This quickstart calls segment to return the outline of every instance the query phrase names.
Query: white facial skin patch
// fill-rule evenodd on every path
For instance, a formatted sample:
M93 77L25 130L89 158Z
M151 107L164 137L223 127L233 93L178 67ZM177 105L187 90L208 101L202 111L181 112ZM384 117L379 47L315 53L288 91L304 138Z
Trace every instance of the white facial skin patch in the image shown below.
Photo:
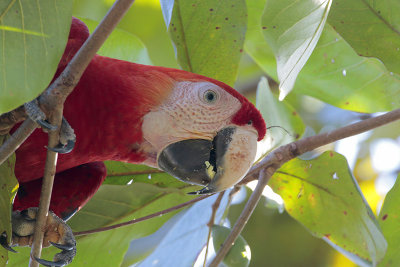
M241 107L239 100L234 97L223 89L212 83L208 82L190 82L186 81L176 83L171 95L161 105L144 116L142 126L143 136L146 142L144 146L144 152L150 155L157 154L168 145L175 142L187 139L201 139L212 140L216 133L230 123L231 119ZM148 159L144 164L151 164L152 159ZM211 95L216 97L210 101Z

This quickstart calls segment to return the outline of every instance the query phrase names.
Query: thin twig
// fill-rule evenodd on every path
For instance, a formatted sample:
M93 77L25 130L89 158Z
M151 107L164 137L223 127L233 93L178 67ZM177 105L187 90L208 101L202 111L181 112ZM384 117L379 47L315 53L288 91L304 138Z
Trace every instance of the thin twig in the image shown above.
M35 257L39 258L41 254L44 231L47 219L47 214L49 209L52 191L56 169L57 158L58 154L50 150L47 150L47 155L45 165L43 180L41 190L38 212L36 218L36 222L32 246L31 247L31 251L30 266L39 266L39 263L31 257ZM63 108L61 106L53 115L49 120L50 123L58 126L58 129L60 129ZM48 137L49 135L48 147L54 147L58 144L59 140L59 130L49 132Z
M326 133L322 133L314 136L308 137L286 145L284 149L280 148L282 157L282 160L289 160L302 154L327 144L352 136L365 132L400 119L400 108L379 116L366 119ZM268 165L268 157L267 157L251 168L249 172L246 176L239 184L246 184L251 181L257 179L258 174L261 169ZM293 150L294 155L290 156L290 150ZM289 149L292 145L293 149Z
M217 267L224 258L245 226L252 213L257 205L258 202L261 197L263 190L265 186L269 181L270 175L266 175L264 171L261 171L258 183L256 187L245 206L242 213L236 222L234 226L232 231L223 244L218 252L216 256L210 264L209 267Z
M208 236L207 238L206 249L204 258L203 267L206 267L207 256L208 254L209 245L211 238L212 228L215 223L215 219L216 213L218 209L220 206L221 201L224 195L225 191L223 191L219 193L218 197L212 206L212 213L210 217L210 219L207 225L209 228Z
M28 118L21 125L7 140L1 147L0 145L0 165L10 156L14 153L14 152L29 136L37 127L38 125L32 120Z
M302 139L292 143L280 147L273 151L251 169L241 183L246 183L254 179L254 176L259 173L259 181L257 186L235 224L230 234L225 241L209 267L216 267L224 258L243 229L246 223L250 217L259 200L263 190L270 178L278 168L288 161L304 153L324 145L355 135L365 132L400 119L400 108L382 115L364 120L329 132L320 134Z
M25 120L27 116L24 105L22 105L17 108L11 111L1 114L0 115L0 135L4 135L10 132L10 131L14 126L16 124Z
M110 226L84 231L78 232L74 232L74 236L79 236L91 234L111 230L125 226L126 226L138 223L158 216L163 215L190 205L204 199L209 197L212 196L211 194L209 195L204 195L191 200L186 202L167 209L148 215L140 218L117 224Z
M80 79L84 71L98 50L122 18L134 1L135 0L117 0L114 4L93 33L82 46L61 74L46 90L39 98L39 103L41 107L50 118L50 122L59 126L61 123L63 104L66 99ZM31 251L30 267L39 267L39 263L31 259L34 257L39 258L41 253L44 232L43 231L46 221L50 201L56 166L57 154L49 151L47 155L45 171L42 188L36 225L35 226L34 238ZM49 146L53 147L58 144L59 137L57 132L49 133Z

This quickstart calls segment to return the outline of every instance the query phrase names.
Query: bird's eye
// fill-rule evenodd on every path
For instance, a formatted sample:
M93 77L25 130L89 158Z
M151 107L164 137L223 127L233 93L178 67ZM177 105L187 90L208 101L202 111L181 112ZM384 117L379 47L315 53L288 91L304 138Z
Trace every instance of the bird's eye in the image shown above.
M208 90L204 93L203 97L205 102L212 104L212 103L216 102L218 98L218 94L214 91L210 90Z

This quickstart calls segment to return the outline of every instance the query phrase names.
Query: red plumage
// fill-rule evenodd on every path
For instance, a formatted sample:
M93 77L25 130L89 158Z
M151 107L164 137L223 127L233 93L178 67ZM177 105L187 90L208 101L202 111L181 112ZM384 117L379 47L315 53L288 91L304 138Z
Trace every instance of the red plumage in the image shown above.
M141 65L109 58L96 55L85 71L80 81L65 103L64 110L64 115L75 131L77 140L74 150L68 154L59 155L55 185L50 209L58 215L65 217L69 216L71 212L81 207L91 198L105 178L106 172L104 165L100 161L115 160L133 163L142 163L145 159L145 155L137 149L143 138L141 129L143 116L156 106L160 104L170 92L175 81L209 81L223 88L241 102L242 107L231 122L242 126L251 120L258 133L259 141L265 136L265 124L260 114L248 100L226 84L207 77L179 70L161 67ZM38 128L16 152L17 158L15 172L22 189L15 200L14 209L22 210L32 206L37 206L46 153L47 135ZM55 77L59 75L89 35L86 25L77 19L73 19L67 46L58 67Z

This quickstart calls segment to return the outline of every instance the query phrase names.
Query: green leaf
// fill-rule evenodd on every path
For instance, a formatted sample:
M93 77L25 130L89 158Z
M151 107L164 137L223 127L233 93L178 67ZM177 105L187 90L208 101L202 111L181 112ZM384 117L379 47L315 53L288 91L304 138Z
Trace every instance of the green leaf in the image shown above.
M232 85L236 78L239 61L241 57L246 29L246 5L244 0L223 0L219 1L209 0L175 0L171 23L169 27L169 33L175 45L178 61L182 68L185 70L210 77Z
M240 235L239 235L237 239L225 257L223 261L224 264L229 267L245 267L249 266L251 258L251 253L250 248L245 239ZM223 226L217 225L213 225L212 230L213 244L216 251L220 248L232 230Z
M150 59L146 48L140 39L134 35L123 30L118 29L114 29L112 33L101 47L97 54L122 60L143 64L152 65L152 63ZM88 27L90 32L93 32L98 25L98 22L88 19L81 19Z
M328 243L332 243L351 253L353 257L371 262L375 265L382 259L386 251L387 244L374 215L362 195L348 167L346 159L340 154L327 151L317 158L312 160L306 160L294 159L283 165L272 178L269 184L275 192L281 195L284 200L287 212L294 218L300 222L316 236L325 239Z
M274 1L267 1L261 21L264 36L267 41L274 52L277 62L277 72L280 83L279 87L280 91L279 99L282 100L292 89L295 83L297 76L309 58L318 41L326 21L332 1L328 0L313 1L313 0L292 2L292 0L276 0Z
M12 235L11 222L11 217L12 203L18 189L18 183L15 177L14 172L15 158L15 154L14 154L4 162L0 167L0 225L0 235L6 231L7 236L7 240L10 245ZM8 258L7 251L0 245L0 266L5 266ZM0 144L3 144L4 140L6 139L5 136L0 136Z
M395 0L380 1L366 0L355 0L351 1L345 0L335 0L328 21L335 29L356 51L360 55L367 57L375 57L381 60L390 71L400 74L400 22L399 18L400 10L400 2Z
M337 107L354 111L369 113L394 109L400 107L400 76L395 73L390 73L381 62L375 59L358 56L348 43L327 24L314 51L298 77L295 86L295 90L300 93L312 96ZM261 18L266 0L247 0L249 20L245 46L246 50L254 60L268 75L277 80L276 65L272 50L265 40L262 31Z
M52 79L66 44L71 22L72 6L72 0L60 1L51 0L33 1L26 1L6 0L0 2L0 114L9 111L34 98L44 91Z
M400 261L399 246L400 248L400 212L399 208L400 200L400 175L399 175L394 186L388 193L385 198L382 208L379 215L379 222L382 229L384 235L388 243L388 247L387 252L382 262L380 262L379 266L397 266Z
M305 126L299 114L289 104L284 101L279 101L275 95L271 91L266 78L262 77L258 85L257 91L256 106L260 111L266 123L267 127L276 126L280 126L268 129L266 137L262 141L258 143L257 154L260 156L265 154L277 147L294 141L300 137L305 131Z

